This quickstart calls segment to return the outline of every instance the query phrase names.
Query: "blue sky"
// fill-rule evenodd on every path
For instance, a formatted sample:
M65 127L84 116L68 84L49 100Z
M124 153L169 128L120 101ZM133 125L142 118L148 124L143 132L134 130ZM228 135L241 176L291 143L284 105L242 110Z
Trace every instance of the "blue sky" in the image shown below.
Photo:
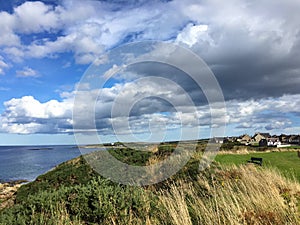
M227 123L225 135L236 135L260 131L274 133L300 133L300 87L300 2L296 0L285 1L273 0L252 1L240 0L220 1L179 0L167 1L118 1L63 0L33 1L15 0L0 2L0 145L29 144L74 144L73 125L79 123L78 135L82 138L83 144L93 142L90 132L93 126L89 127L84 114L80 121L74 121L72 114L74 107L73 103L79 83L86 73L91 73L89 67L96 59L99 78L121 66L124 59L106 62L104 57L125 44L141 41L160 41L189 49L203 59L212 71L221 88L225 101L227 113L219 116ZM85 100L96 101L95 119L97 131L102 141L133 141L129 133L135 134L138 140L149 141L180 139L180 129L186 128L193 138L200 128L201 137L210 137L210 128L221 126L221 124L211 124L209 106L202 91L183 73L169 66L145 63L123 70L110 79L100 98L95 96L90 81L88 91L85 92ZM110 114L116 98L128 100L139 94L141 89L146 90L145 98L137 103L127 102L133 107L128 118L131 127L126 127L124 117ZM180 92L171 82L177 83L190 96L196 107L196 111L188 111ZM139 82L135 79L152 76L167 78L171 83ZM118 121L119 137L112 130L112 121ZM179 63L187 65L189 60L180 56L176 56ZM156 53L164 57L164 49L156 48ZM179 112L167 100L173 101L179 105ZM147 139L151 130L155 135L151 139ZM152 98L148 96L156 96L160 98Z

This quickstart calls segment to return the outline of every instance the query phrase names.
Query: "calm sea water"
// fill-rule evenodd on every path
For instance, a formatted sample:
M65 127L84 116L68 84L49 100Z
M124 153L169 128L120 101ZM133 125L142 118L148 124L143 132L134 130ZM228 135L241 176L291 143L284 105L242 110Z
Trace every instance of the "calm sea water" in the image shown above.
M31 181L35 179L38 176L46 172L62 162L66 161L81 155L81 153L77 146L0 146L0 182L9 181L23 179Z

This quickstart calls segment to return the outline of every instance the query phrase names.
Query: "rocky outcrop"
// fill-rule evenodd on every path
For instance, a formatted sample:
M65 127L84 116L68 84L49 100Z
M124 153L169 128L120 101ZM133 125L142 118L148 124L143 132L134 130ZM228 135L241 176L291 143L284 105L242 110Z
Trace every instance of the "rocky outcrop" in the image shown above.
M19 181L16 181L4 183L0 183L0 210L4 208L12 206L14 203L15 198L15 194L22 184L23 183L28 181L22 180Z

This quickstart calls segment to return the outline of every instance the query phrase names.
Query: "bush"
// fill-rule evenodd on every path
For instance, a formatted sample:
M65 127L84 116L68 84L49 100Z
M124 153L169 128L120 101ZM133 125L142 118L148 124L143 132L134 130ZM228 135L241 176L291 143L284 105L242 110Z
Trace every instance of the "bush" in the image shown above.
M130 219L129 214L134 215L140 221L146 221L150 214L158 213L156 206L157 198L149 191L147 191L140 187L134 187L118 185L111 182L100 177L96 177L85 185L79 185L72 187L67 187L63 186L54 191L41 191L34 195L28 195L23 201L11 208L7 209L0 214L0 224L28 224L28 220L33 224L40 224L40 220L47 224L57 224L60 220L62 215L70 221L85 223L108 223L111 219L118 223L127 224Z

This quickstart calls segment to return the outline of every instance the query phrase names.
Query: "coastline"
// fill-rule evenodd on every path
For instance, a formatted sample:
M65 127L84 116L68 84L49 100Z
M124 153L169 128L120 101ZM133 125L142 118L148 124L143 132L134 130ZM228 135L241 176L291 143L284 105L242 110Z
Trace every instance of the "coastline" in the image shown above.
M8 183L13 182L17 180L21 180L33 181L39 176L47 172L52 169L56 166L64 162L77 157L81 155L81 151L73 146L65 145L50 145L48 146L4 146L0 147L0 183Z

